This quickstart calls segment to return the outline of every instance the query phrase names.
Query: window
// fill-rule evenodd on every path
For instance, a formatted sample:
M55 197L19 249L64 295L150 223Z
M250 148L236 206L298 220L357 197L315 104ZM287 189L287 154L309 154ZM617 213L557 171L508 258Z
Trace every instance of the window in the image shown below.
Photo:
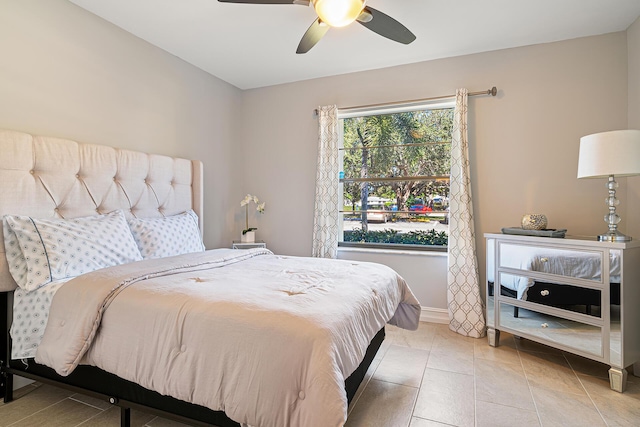
M340 192L342 199L342 235L340 246L379 246L395 248L409 246L413 248L446 250L448 237L451 135L453 127L454 103L439 104L414 106L392 111L362 111L339 114L342 129L340 155L343 170L340 174Z

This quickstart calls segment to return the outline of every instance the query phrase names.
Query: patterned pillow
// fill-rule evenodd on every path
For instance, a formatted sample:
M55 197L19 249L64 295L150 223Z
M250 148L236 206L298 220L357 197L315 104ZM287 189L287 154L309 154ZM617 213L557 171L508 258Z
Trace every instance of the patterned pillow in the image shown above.
M38 219L25 216L16 216L8 215L4 217L4 222L13 232L19 243L26 265L26 280L21 276L18 261L14 261L14 269L10 270L18 284L24 289L29 291L55 280L76 276L102 268L140 260L142 257L131 234L122 211L115 211L106 215L94 216L66 220L60 219Z
M8 224L5 217L3 219L3 231L5 250L5 255L8 262L9 269L12 276L16 282L20 287L24 287L26 285L27 277L27 263L16 235Z
M141 219L130 219L129 224L135 240L144 259L166 257L188 253L205 251L198 224L198 218L193 210L189 210L184 213L168 217Z

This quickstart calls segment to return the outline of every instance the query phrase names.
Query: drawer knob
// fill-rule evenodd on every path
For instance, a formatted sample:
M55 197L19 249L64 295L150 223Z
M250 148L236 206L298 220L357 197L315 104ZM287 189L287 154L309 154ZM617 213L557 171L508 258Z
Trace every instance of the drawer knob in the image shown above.
M549 259L545 257L541 258L540 257L540 261L544 263L548 262Z
M541 296L548 296L550 293L550 291L545 289L544 291L543 289L540 293Z

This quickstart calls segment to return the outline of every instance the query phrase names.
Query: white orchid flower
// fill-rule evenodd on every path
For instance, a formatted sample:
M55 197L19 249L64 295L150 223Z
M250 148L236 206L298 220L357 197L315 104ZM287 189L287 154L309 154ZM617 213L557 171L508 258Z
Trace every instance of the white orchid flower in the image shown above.
M252 201L253 201L254 196L247 194L243 200L241 202L241 206L244 206L248 204Z
M249 227L249 209L248 205L252 202L256 203L256 210L260 213L264 213L265 206L265 202L260 203L258 197L250 194L247 194L241 202L241 206L245 208L245 228L242 232L243 235L250 231L254 231L258 228L253 227Z

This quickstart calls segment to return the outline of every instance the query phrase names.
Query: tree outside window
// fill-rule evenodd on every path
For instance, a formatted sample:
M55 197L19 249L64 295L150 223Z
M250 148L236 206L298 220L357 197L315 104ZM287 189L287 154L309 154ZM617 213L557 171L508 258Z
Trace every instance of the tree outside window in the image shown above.
M343 199L343 242L350 243L405 244L428 246L446 246L448 229L448 207L451 137L453 126L453 108L439 108L388 114L343 118L344 128L342 154L344 179L341 179Z

